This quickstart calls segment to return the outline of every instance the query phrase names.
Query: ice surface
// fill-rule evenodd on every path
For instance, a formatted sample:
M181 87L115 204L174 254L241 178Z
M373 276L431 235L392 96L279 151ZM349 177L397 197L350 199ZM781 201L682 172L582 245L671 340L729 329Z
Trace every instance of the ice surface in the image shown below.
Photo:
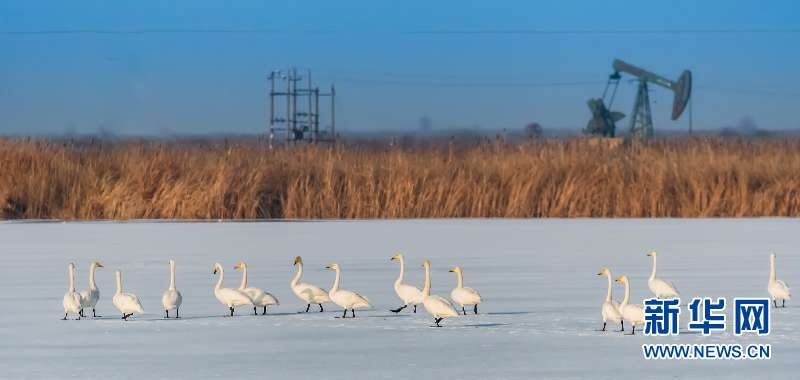
M703 378L754 377L794 378L800 366L799 302L791 300L785 309L773 310L773 331L768 337L735 337L728 333L704 337L691 333L669 338L624 335L601 331L600 308L607 281L594 274L603 266L630 277L635 302L649 295L645 282L652 262L644 254L653 248L659 251L659 276L674 282L685 299L692 296L766 296L769 252L778 253L778 276L792 286L800 274L800 226L797 219L663 220L450 220L215 223L134 222L62 223L0 222L3 266L0 278L0 378L241 378L259 376L267 378L373 378L610 378L681 377ZM391 286L400 266L388 259L396 250L406 254L407 281L421 286L423 258L432 260L433 293L448 297L456 276L446 271L456 263L464 269L465 285L479 290L484 298L479 315L446 320L443 328L431 328L432 320L425 312L414 315L408 309L396 317L387 310L401 305ZM287 286L295 271L291 264L296 254L305 258L305 281L329 288L335 274L322 268L333 261L342 266L343 288L357 291L371 299L374 309L357 312L357 319L338 319L341 309L328 305L325 313L296 313L305 308ZM645 361L640 346L644 343L772 343L773 359L768 361ZM240 308L234 318L224 317L228 311L213 296L212 264L223 263L228 287L238 285L240 273L231 268L240 259L249 264L250 284L274 293L282 303L264 316L251 316L247 307ZM86 286L88 264L98 258L107 267L99 269L97 279L101 292L97 320L62 321L61 299L67 288L67 262L77 262L79 290ZM124 323L110 301L114 288L113 270L122 269L124 289L140 296L146 313ZM168 259L177 260L177 286L184 298L180 320L162 320L161 295L168 285ZM616 286L615 299L621 299L622 289Z

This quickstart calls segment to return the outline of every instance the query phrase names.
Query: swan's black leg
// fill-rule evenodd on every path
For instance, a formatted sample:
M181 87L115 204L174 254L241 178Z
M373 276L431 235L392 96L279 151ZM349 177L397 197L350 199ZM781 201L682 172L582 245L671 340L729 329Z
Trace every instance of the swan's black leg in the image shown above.
M400 307L395 309L390 309L391 312L398 313L407 307L407 305L404 305Z
M344 309L343 315L342 318L346 318L346 313L347 309Z
M67 320L68 313L65 313L64 319L63 317L62 320Z
M604 322L601 331L606 331L606 324L608 323Z
M462 304L462 309L463 315L466 315L467 314L463 305Z
M635 335L635 324L632 324L632 331L630 335Z
M773 303L775 308L777 308L777 301L774 299L773 298Z
M96 311L94 307L93 308L93 316L94 318L98 317L102 317L101 316L97 316L96 313Z
M257 312L257 306L254 306L254 315L258 315Z
M785 300L786 299L782 300L782 307L785 308Z
M478 306L476 303L474 306L474 314L476 314L477 316L478 312Z
M81 320L81 316L80 315L75 319L77 320Z
M355 318L355 314L354 309L351 309L352 317Z
M83 316L83 313L84 311L82 307L79 311L79 316Z
M321 303L318 304L320 311L318 312L322 312L324 311L323 307Z
M305 312L307 312L305 313L309 312L310 306L310 304L307 304L307 308Z
M262 315L265 315L266 313L267 307L265 306L263 306L263 311Z
M621 330L619 331L624 332L624 321L622 321L620 322L621 326Z
M179 315L179 308L176 308L176 317L175 317L176 319L180 318Z
M417 311L417 305L414 305L414 313L418 312Z
M233 315L234 317L234 309L233 307L229 307L230 313L231 318Z
M166 315L165 318L168 319L169 317L169 311L167 310L165 310Z
M435 318L435 323L436 327L441 327L439 323L441 322L443 318L439 317L441 318Z

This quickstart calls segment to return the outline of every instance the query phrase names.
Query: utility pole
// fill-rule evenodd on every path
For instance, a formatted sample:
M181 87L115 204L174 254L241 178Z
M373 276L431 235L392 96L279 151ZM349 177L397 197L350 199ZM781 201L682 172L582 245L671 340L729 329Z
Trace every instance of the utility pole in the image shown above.
M335 142L335 88L331 86L331 93L322 93L319 88L314 86L312 81L311 70L307 70L305 78L297 74L297 68L287 69L285 75L278 71L274 71L267 77L270 81L270 119L269 124L270 136L274 136L275 131L285 130L285 144L294 143L305 141L309 143L328 142ZM320 97L331 96L330 109L330 123L328 128L321 128ZM285 80L285 92L276 91L276 80ZM284 98L286 103L284 115L280 115L280 102ZM303 80L308 83L302 84Z

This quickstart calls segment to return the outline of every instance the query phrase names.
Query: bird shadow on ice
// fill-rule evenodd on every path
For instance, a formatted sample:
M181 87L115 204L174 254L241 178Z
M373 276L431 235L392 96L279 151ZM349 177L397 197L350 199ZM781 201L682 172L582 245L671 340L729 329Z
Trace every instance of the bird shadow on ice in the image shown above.
M495 312L483 313L486 315L518 315L529 314L532 312L526 311L511 311L507 312Z
M458 326L461 327L484 328L497 327L508 326L512 324L508 323L478 323L476 324L469 324Z
M368 318L391 318L400 317L398 318L406 317L410 317L411 315L390 314L384 314L382 315L369 315L365 317Z

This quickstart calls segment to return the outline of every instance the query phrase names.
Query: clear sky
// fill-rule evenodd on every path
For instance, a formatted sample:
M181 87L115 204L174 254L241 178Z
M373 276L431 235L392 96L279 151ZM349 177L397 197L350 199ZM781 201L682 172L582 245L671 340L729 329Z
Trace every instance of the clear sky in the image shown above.
M349 130L417 129L420 117L429 116L435 129L454 127L517 128L535 120L547 128L582 128L590 116L585 100L601 95L613 58L620 58L672 78L685 69L693 70L695 81L693 111L695 128L715 128L736 125L742 117L751 116L762 129L800 128L797 110L800 100L800 2L794 1L463 1L149 1L27 1L2 2L0 11L0 133L43 134L112 132L124 134L199 133L257 133L266 130L267 72L291 66L312 69L318 86L335 83L338 91L337 126ZM687 129L688 120L669 121L672 94L660 88L652 90L656 131ZM624 81L614 108L630 114L635 85Z

